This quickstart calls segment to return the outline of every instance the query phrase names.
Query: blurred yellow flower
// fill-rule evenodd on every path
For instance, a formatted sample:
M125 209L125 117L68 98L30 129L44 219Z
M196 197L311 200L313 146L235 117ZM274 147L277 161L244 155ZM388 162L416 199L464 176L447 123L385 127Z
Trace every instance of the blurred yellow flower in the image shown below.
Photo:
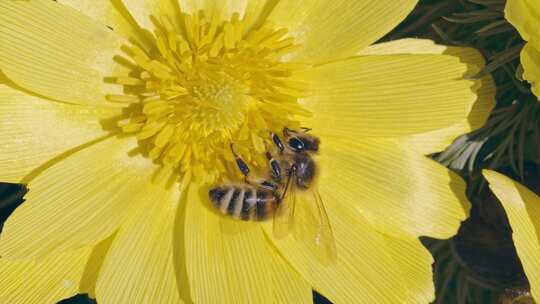
M0 86L0 181L28 183L26 200L7 221L0 237L0 301L11 303L51 303L79 292L96 297L99 303L311 303L312 287L336 303L427 303L434 297L430 255L417 240L420 235L444 238L453 235L468 209L462 179L423 155L439 151L459 135L481 125L492 108L494 91L491 79L476 82L462 77L476 73L484 62L475 50L434 45L431 41L408 39L369 46L398 24L416 4L416 0L263 1L113 0L40 0L20 1L4 0L0 2L0 68L5 75ZM274 239L269 225L234 221L212 212L207 196L209 185L227 180L240 180L229 146L232 142L252 167L265 168L264 152L270 130L276 132L285 127L310 127L321 140L319 188L327 209L337 245L337 263L325 267L295 238Z
M532 296L537 302L540 298L540 257L540 240L539 236L540 220L540 197L536 194L519 183L499 173L492 171L486 170L482 173L488 181L491 189L501 202L505 210L512 228L513 232L512 238L530 285Z
M540 99L540 30L540 2L536 0L508 0L505 9L505 14L506 18L519 32L524 40L528 42L523 49L521 53L521 63L523 67L523 78L527 80L532 86L533 93Z

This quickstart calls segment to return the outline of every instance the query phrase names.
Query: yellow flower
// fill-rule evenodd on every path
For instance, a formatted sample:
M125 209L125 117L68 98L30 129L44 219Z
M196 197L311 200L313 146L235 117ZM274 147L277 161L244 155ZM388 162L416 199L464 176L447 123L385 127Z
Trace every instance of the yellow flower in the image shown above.
M521 63L523 67L523 78L527 80L532 86L533 93L540 99L540 68L540 30L540 2L536 0L508 0L506 4L505 11L506 18L519 32L524 40L528 41L521 52Z
M492 171L484 170L483 174L488 181L491 189L502 203L508 217L514 235L512 235L514 243L530 285L532 296L537 302L540 298L540 257L539 221L540 217L540 197L533 192L517 182L499 173Z
M477 83L462 76L475 74L483 64L480 54L470 49L440 46L425 40L406 39L370 46L402 20L417 2L412 0L262 1L188 1L150 0L142 1L50 0L4 1L0 1L0 68L6 76L0 88L0 181L28 183L26 200L7 221L0 237L0 300L9 303L50 303L78 292L92 294L102 303L311 303L312 287L336 303L427 303L434 297L431 269L432 258L417 240L422 234L443 239L453 235L468 209L462 180L424 155L443 149L453 138L482 124L492 107L494 88L489 78ZM254 169L266 169L264 152L270 143L269 132L308 126L321 140L319 190L326 205L337 247L337 262L325 267L295 238L273 239L271 223L239 222L217 214L208 203L208 187L226 180L241 180L229 147L231 142Z

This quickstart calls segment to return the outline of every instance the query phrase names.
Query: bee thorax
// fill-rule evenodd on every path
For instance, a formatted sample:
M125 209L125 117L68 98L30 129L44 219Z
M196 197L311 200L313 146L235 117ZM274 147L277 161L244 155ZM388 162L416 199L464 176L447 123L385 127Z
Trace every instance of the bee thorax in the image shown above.
M295 157L295 165L296 185L300 188L306 189L310 187L311 183L314 178L316 171L316 166L314 161L309 155L305 154L297 154Z

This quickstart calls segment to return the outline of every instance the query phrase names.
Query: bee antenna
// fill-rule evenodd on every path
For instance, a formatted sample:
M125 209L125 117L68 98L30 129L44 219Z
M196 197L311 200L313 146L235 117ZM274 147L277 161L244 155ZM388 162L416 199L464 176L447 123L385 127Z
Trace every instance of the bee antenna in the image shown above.
M231 142L230 147L231 151L235 157L239 157L238 156L234 150L234 144L232 143Z
M291 132L291 130L289 128L285 127L283 129L283 134L286 136L288 136L289 132Z
M311 131L312 129L313 128L302 127L302 131L303 129L304 133L307 133Z

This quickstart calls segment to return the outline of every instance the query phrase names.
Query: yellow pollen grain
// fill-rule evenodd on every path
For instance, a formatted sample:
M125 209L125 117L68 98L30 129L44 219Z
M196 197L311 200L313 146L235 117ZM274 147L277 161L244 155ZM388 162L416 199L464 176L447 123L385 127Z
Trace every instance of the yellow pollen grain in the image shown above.
M147 49L135 44L121 48L137 67L127 75L114 76L114 82L125 87L127 94L107 95L107 101L129 105L126 116L117 122L123 133L134 135L138 139L142 154L163 166L152 176L155 183L168 183L172 178L181 181L196 179L204 183L233 180L239 177L230 148L232 142L237 148L237 152L254 168L267 166L264 153L272 144L270 136L271 132L280 133L283 127L295 127L299 126L296 116L310 116L309 112L297 101L309 93L309 85L292 77L295 71L310 68L304 64L286 62L281 58L300 47L289 34L286 28L274 28L266 23L256 29L249 29L245 20L237 13L232 14L231 20L222 20L216 15L201 11L194 14L182 14L182 20L173 20L166 14L153 18L156 28L153 34L155 46Z

